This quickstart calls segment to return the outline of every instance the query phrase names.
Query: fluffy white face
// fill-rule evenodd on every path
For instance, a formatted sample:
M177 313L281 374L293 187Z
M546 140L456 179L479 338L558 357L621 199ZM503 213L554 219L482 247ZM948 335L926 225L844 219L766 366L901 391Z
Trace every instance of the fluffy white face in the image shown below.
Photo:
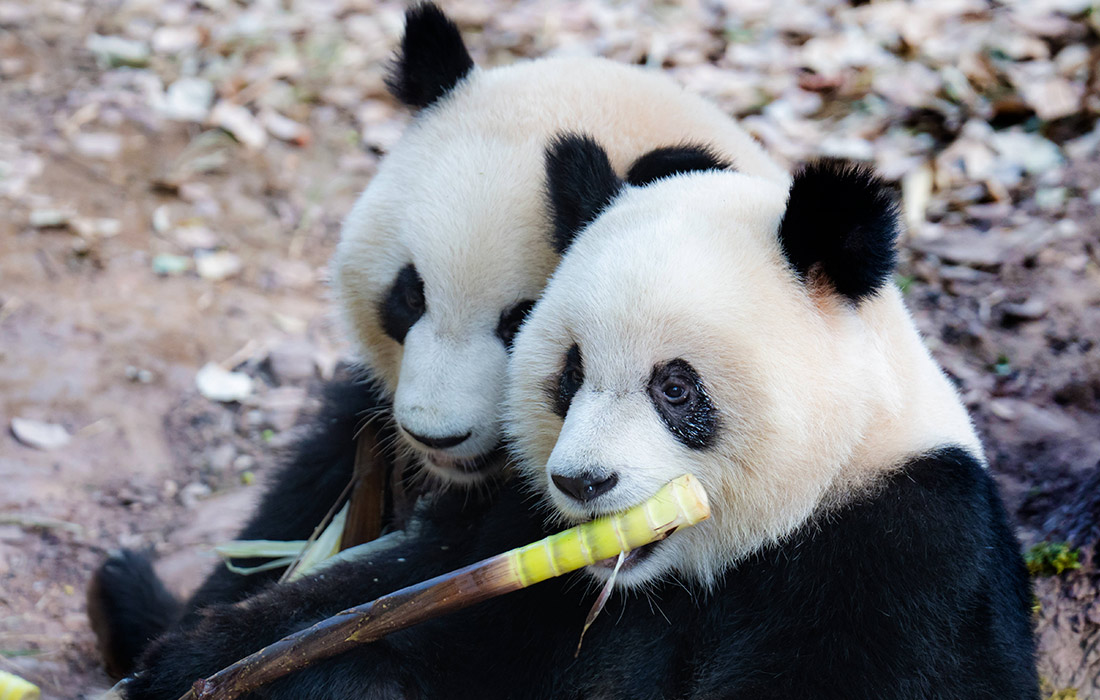
M540 177L537 159L517 157L513 145L472 136L448 144L418 163L416 181L399 160L379 174L349 217L336 259L337 280L351 324L368 365L393 398L394 418L400 437L423 458L423 466L448 481L471 482L483 477L484 460L500 443L498 406L502 401L509 342L525 310L536 299L555 262L541 206L532 197ZM493 167L496 162L509 162L508 168Z
M787 189L745 174L708 172L675 177L623 193L573 244L516 341L509 397L509 430L525 474L564 522L582 521L639 504L671 479L690 471L704 484L713 518L636 554L618 578L621 586L636 586L668 575L709 585L749 553L792 532L822 506L847 496L909 455L952 441L981 451L956 394L925 352L893 287L855 306L795 277L776 236L786 205ZM603 579L610 569L594 565L589 571Z
M546 59L485 71L474 69L451 93L419 114L347 218L334 262L334 276L345 318L364 361L393 400L394 417L401 439L428 471L449 482L474 482L484 477L502 437L501 414L508 361L507 338L541 290L558 259L551 249L543 170L544 148L552 136L566 129L581 129L602 139L617 170L625 171L637 157L656 147L691 142L711 145L715 152L762 177L785 185L789 177L769 160L755 142L716 108L658 75L598 59Z

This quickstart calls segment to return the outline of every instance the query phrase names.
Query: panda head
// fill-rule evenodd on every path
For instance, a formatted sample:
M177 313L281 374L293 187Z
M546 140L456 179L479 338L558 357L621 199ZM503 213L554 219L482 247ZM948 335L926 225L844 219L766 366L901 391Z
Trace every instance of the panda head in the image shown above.
M507 359L512 339L557 260L548 240L544 206L539 196L542 175L537 158L518 159L511 133L496 139L491 124L471 126L463 109L453 104L459 95L474 90L481 71L475 67L456 26L433 4L420 4L407 10L405 34L387 82L395 97L417 113L402 139L396 144L346 220L333 263L333 278L347 325L370 374L392 400L393 419L399 442L420 466L446 483L477 483L502 465L500 415Z
M552 143L546 160L558 241L568 250L517 339L511 369L508 430L523 472L561 521L572 523L623 510L644 501L672 478L692 472L709 492L712 519L631 554L617 581L631 587L668 576L708 585L747 554L786 536L826 504L847 498L908 455L946 441L976 444L962 405L921 345L895 288L887 283L893 269L897 227L894 200L882 182L855 166L829 160L804 169L787 189L757 177L708 167L705 157L696 160L703 170L662 178L659 158L645 187L626 186L614 177L598 144L573 135ZM594 564L589 571L602 578L609 568Z

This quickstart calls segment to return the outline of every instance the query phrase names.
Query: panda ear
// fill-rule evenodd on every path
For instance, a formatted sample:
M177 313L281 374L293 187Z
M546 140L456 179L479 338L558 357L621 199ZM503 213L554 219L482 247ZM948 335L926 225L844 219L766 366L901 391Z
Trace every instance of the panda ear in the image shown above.
M784 255L800 277L805 278L811 270L819 271L838 293L857 303L874 294L890 277L896 265L895 243L898 235L898 214L896 200L888 185L863 166L839 159L824 159L806 166L795 176L778 236Z
M423 108L430 105L454 88L456 84L470 72L474 65L456 25L434 4L427 2L410 7L406 12L406 28L400 47L385 82L393 95L405 105L414 108Z
M731 169L731 165L706 146L686 144L677 146L659 148L642 156L631 166L626 178L627 183L636 186L644 186L660 179L689 172Z
M547 148L545 160L549 204L554 225L552 245L557 253L562 254L567 250L579 232L602 212L623 187L623 182L617 177L603 148L591 137L575 134L564 134L555 137Z

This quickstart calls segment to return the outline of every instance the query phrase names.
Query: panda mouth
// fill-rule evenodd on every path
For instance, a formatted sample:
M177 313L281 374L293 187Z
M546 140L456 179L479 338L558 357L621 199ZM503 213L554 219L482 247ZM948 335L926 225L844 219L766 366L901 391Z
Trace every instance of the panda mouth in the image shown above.
M471 458L456 458L436 453L427 453L425 457L432 465L442 470L452 470L470 474L478 474L488 471L497 467L503 454L503 449L498 447L484 454Z
M639 547L632 550L626 554L620 571L626 571L638 565L650 557L655 550L664 540L662 539ZM611 571L615 568L618 557L616 556L594 562L591 566ZM671 534L676 530L672 530L667 534Z

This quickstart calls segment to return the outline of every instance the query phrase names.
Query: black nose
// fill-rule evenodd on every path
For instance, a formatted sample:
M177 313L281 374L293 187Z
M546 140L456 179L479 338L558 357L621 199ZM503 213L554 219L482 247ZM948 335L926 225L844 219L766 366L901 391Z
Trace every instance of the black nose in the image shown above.
M429 437L417 434L404 427L405 432L415 440L420 443L430 448L443 449L456 446L463 442L471 436L471 432L462 435L438 437Z
M586 473L576 477L570 477L554 474L552 480L559 490L580 502L588 502L611 490L617 484L618 478L614 473L607 477L590 473Z

